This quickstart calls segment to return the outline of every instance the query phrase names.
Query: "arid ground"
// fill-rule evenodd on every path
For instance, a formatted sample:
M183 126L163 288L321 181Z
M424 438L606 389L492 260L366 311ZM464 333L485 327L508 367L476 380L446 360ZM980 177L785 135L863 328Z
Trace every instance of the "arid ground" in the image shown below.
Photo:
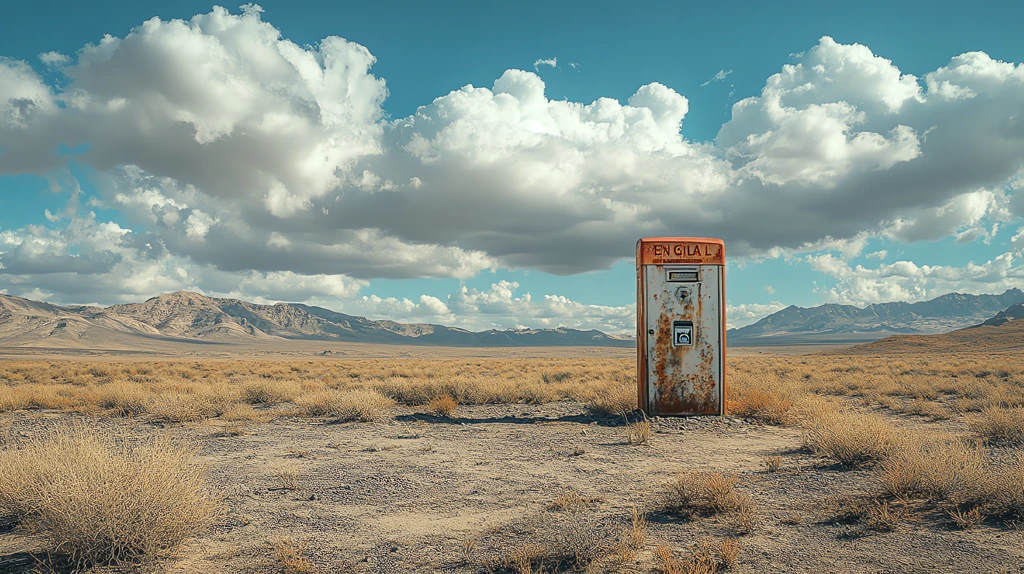
M0 363L0 482L0 505L8 516L0 527L0 572L70 572L69 555L96 572L105 567L75 553L74 518L57 505L82 498L105 500L120 478L88 495L69 495L66 477L93 463L60 450L83 436L99 436L101 445L185 445L172 453L200 472L201 492L176 494L210 515L184 534L179 545L114 559L127 571L134 565L165 572L762 572L1024 572L1024 356L1018 354L881 356L832 354L782 355L762 349L729 357L729 417L645 420L629 410L636 391L632 357L566 356L360 359L325 357L230 360L10 360ZM42 453L69 459L61 472L22 469ZM21 476L41 477L57 493L15 485ZM112 504L98 511L131 522ZM145 539L150 523L139 519L135 533ZM156 483L125 481L124 491ZM55 450L33 450L50 441Z

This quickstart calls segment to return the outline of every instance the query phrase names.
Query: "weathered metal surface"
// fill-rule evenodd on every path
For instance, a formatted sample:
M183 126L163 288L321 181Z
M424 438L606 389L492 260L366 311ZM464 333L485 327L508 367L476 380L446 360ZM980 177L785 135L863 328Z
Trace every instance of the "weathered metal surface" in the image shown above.
M642 265L703 264L724 265L724 246L720 240L697 238L653 238L641 240L638 246L638 263Z
M640 241L637 247L638 297L638 396L641 408L653 415L724 414L725 379L724 374L725 337L724 328L724 245L718 240L664 238Z

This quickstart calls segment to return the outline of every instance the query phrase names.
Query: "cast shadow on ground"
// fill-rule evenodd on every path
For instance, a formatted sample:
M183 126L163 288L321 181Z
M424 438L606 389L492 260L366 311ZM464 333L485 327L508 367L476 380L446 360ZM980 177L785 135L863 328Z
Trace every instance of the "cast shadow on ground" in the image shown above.
M497 417L451 417L420 413L395 416L394 420L401 422L426 422L436 424L463 425L484 424L520 424L524 425L565 424L596 425L606 427L621 427L626 424L622 417L593 416L589 415L566 415L558 417L536 416L518 416L508 415Z

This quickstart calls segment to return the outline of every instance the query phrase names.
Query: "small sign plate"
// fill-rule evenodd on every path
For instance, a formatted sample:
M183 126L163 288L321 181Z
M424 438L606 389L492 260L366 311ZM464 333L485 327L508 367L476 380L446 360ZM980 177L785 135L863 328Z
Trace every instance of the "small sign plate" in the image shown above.
M692 321L675 321L673 324L672 339L673 337L673 346L693 346L693 325Z

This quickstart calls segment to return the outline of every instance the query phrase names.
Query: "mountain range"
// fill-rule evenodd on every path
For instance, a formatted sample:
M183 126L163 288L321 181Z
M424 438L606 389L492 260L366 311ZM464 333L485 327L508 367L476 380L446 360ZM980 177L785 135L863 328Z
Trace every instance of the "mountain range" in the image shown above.
M91 306L61 306L0 294L0 346L58 349L127 349L143 351L158 349L176 343L205 345L264 344L288 340L480 347L574 346L635 346L634 339L614 336L594 330L584 331L566 328L529 330L490 330L478 332L432 324L407 324L347 315L319 307L285 303L266 305L231 299L214 298L191 292L181 291L152 298L142 303L122 304L104 308Z
M1014 306L1024 303L1024 291L1014 288L997 295L986 294L978 295L952 293L927 301L914 303L896 302L873 304L861 308L850 305L828 304L810 308L791 306L770 315L750 325L726 332L729 346L751 346L841 343L856 343L876 340L899 334L936 334L981 324Z
M463 347L548 347L553 346L634 347L635 338L611 335L596 330L554 329L473 331L433 324L408 324L349 315L314 306L286 303L267 305L182 291L154 297L144 302L109 306L61 306L0 294L0 347L30 349L101 349L152 352L166 349L170 345L221 347L242 344L269 347L287 342L324 342ZM861 308L849 305L827 304L810 308L789 306L750 325L728 331L728 343L731 347L866 343L895 335L922 335L944 333L973 326L995 327L1015 321L1024 326L1024 290L1010 289L999 295L976 295L953 293L920 303L880 303Z
M834 352L843 355L896 355L906 353L1018 353L1024 349L1024 317L1024 304L1015 304L980 324L937 335L898 335L872 342L857 345Z

